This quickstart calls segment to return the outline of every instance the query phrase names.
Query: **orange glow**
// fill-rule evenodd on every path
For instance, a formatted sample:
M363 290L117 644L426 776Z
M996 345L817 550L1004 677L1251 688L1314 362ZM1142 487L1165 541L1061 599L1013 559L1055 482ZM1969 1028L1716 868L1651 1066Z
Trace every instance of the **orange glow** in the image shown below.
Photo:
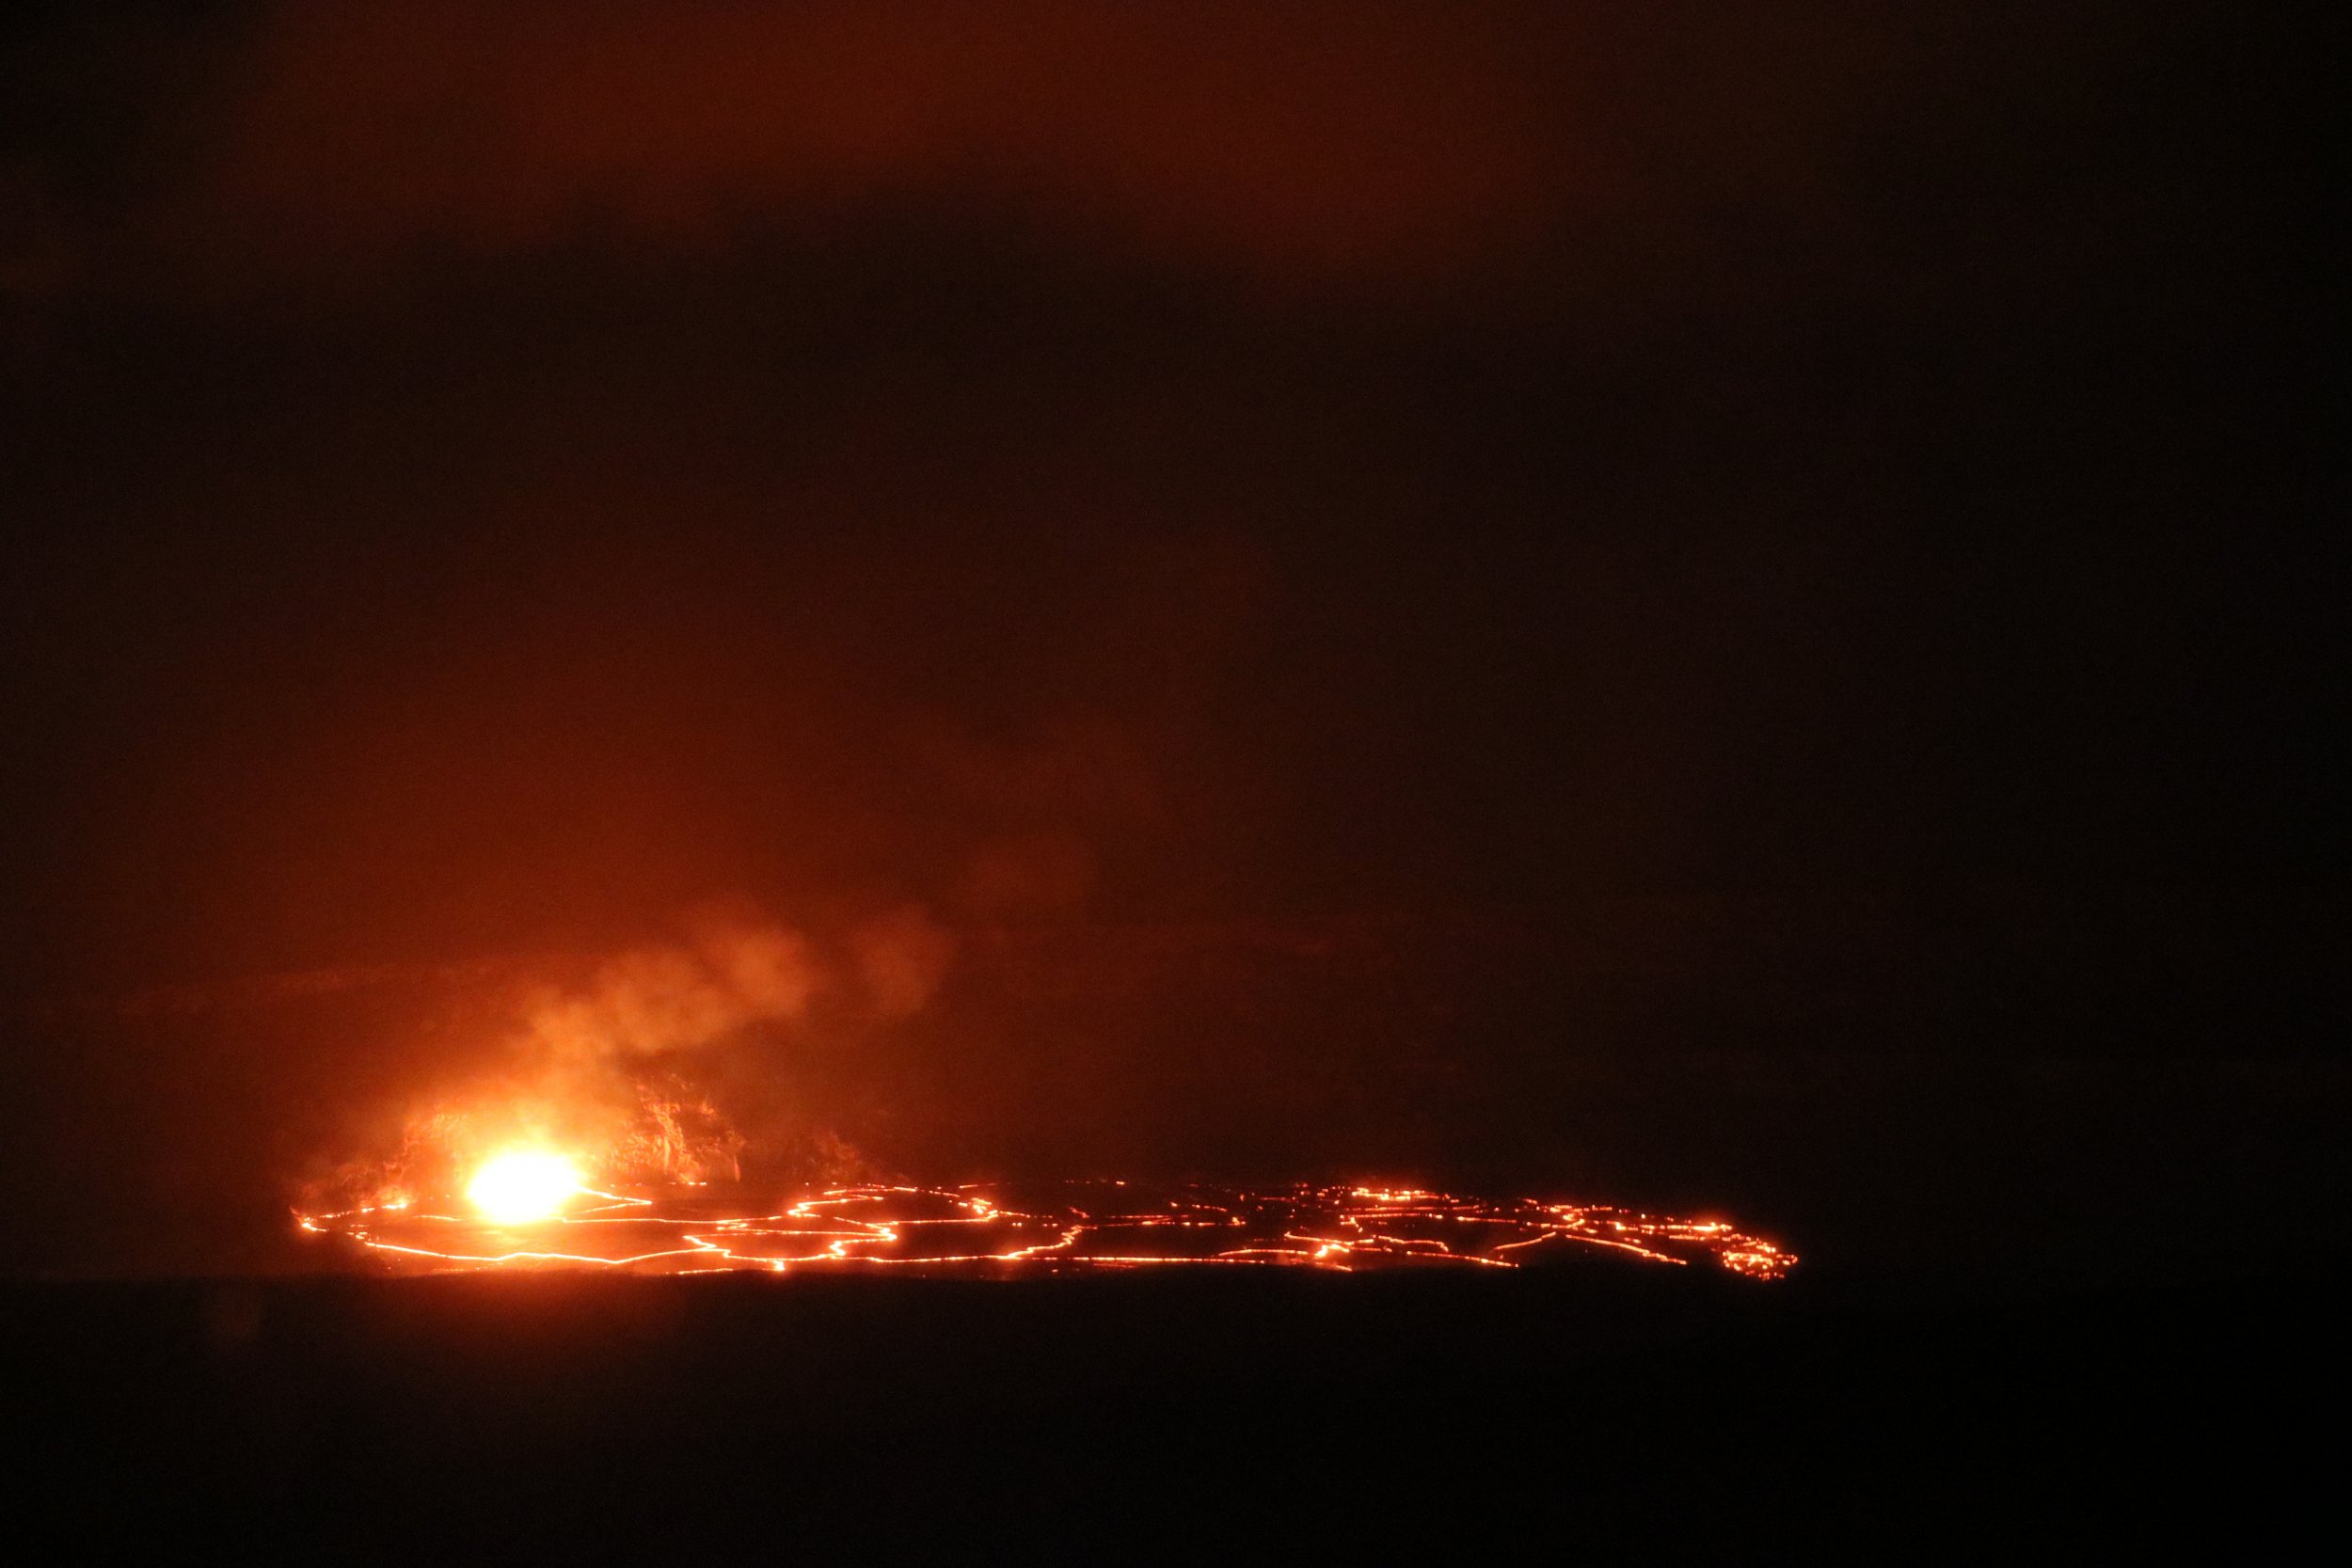
M582 1190L581 1176L572 1161L561 1155L542 1150L524 1149L507 1151L491 1159L474 1175L466 1195L485 1218L501 1225L516 1225L554 1219L566 1200Z

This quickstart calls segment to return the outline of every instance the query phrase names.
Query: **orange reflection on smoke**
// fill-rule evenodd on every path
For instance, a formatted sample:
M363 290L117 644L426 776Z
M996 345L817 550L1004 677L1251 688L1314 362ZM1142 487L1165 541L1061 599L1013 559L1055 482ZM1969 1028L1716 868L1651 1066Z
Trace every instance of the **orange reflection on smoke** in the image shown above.
M1140 1184L1097 1181L945 1188L867 1185L826 1189L757 1214L716 1200L703 1187L608 1193L576 1184L558 1212L537 1218L436 1212L405 1201L296 1217L302 1230L343 1238L395 1267L417 1272L569 1264L665 1274L721 1270L1065 1273L1158 1266L1295 1266L1344 1271L1401 1267L1517 1268L1587 1256L1613 1256L1676 1267L1702 1263L1757 1279L1781 1278L1798 1262L1793 1254L1719 1220L1684 1220L1597 1205L1471 1199L1420 1190L1303 1185L1257 1191L1193 1184L1146 1191Z

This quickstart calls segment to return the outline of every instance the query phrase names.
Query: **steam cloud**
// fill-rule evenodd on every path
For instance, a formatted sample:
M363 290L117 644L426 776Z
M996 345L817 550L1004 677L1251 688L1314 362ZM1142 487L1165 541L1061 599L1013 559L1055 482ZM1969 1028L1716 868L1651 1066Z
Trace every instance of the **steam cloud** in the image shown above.
M857 1028L907 1019L927 1006L951 966L958 939L920 904L906 904L853 924L824 942L801 930L760 919L707 920L686 942L630 950L606 960L580 983L537 985L523 992L502 1062L465 1085L448 1084L406 1117L397 1154L347 1163L307 1185L303 1206L315 1209L378 1201L387 1194L446 1191L481 1159L516 1142L543 1142L578 1152L613 1179L711 1180L742 1178L752 1153L815 1180L848 1180L872 1173L863 1155L815 1118L820 1107L779 1104L763 1089L745 1104L729 1103L718 1087L728 1053L765 1079L778 1051L803 1049L808 1037L758 1033L758 1025ZM809 1016L820 996L828 1004L819 1020Z
M584 993L546 995L532 1009L528 1027L534 1039L558 1055L646 1055L704 1046L754 1023L799 1017L821 981L810 943L797 932L776 927L710 932L691 947L651 949L627 954L606 964Z
M957 939L920 905L908 903L851 927L846 937L847 974L829 974L810 938L799 931L772 924L716 926L704 930L691 945L637 950L606 962L584 990L542 992L529 1007L528 1031L533 1042L556 1057L646 1057L707 1047L755 1024L800 1019L819 991L838 991L882 1019L903 1019L926 1006L952 963Z

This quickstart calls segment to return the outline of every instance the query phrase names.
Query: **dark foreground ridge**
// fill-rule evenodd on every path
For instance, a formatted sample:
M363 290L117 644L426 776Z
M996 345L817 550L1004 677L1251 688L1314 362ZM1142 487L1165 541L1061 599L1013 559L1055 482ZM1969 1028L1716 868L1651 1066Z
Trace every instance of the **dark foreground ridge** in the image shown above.
M1962 1305L1844 1295L1680 1270L1330 1276L1287 1272L1029 1280L513 1275L11 1286L4 1295L13 1410L38 1449L21 1494L80 1538L239 1540L354 1556L663 1560L693 1546L1021 1560L1122 1560L1170 1554L1289 1559L1309 1544L1655 1554L1695 1544L1767 1552L1836 1542L1927 1554L1967 1544L2046 1547L2150 1539L2244 1558L2318 1523L2331 1477L2304 1433L2325 1431L2344 1391L2338 1278L2317 1276Z

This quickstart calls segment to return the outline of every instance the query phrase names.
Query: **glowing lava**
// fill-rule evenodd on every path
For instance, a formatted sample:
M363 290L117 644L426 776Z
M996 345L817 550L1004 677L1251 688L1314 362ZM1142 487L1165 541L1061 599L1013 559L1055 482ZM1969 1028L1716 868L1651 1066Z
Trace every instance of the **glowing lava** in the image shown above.
M1510 1269L1597 1259L1675 1266L1698 1264L1757 1279L1782 1278L1798 1263L1794 1254L1719 1219L1684 1219L1606 1206L1525 1199L1491 1201L1412 1189L1301 1184L1269 1189L1094 1181L935 1188L875 1185L831 1188L768 1206L736 1206L699 1185L618 1194L586 1186L570 1162L548 1153L507 1153L485 1167L468 1190L483 1217L468 1218L388 1200L338 1212L297 1215L304 1231L342 1237L403 1271L580 1265L645 1273L856 1271L1057 1274L1146 1267L1288 1266L1343 1271L1404 1268ZM500 1227L532 1220L544 1222L526 1248Z
M527 1149L510 1151L493 1158L477 1172L467 1188L467 1196L483 1215L496 1224L516 1225L553 1219L567 1199L583 1189L580 1173L571 1161L559 1154Z

